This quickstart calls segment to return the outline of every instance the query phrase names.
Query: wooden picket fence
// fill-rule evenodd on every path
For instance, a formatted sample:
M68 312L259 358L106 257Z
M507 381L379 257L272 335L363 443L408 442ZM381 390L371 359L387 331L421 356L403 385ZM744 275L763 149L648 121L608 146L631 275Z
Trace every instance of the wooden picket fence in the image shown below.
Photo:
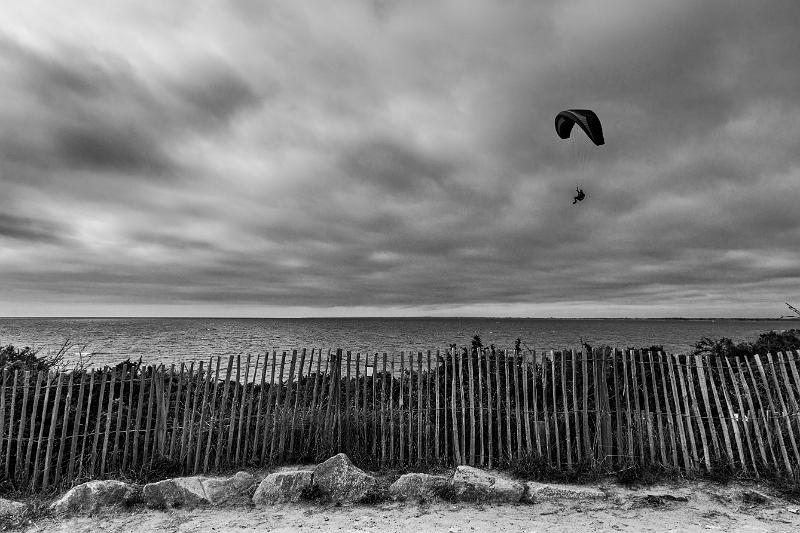
M450 466L458 464L500 468L531 461L555 469L587 469L610 472L638 465L657 465L690 473L724 468L752 476L796 474L800 468L800 379L796 352L741 358L712 358L637 351L608 350L512 353L485 350L387 354L366 354L316 349L221 359L174 367L129 365L73 372L38 372L3 369L0 395L0 485L34 491L67 486L88 479L135 475L149 469L167 468L185 474L286 463L319 461L341 450L366 467Z

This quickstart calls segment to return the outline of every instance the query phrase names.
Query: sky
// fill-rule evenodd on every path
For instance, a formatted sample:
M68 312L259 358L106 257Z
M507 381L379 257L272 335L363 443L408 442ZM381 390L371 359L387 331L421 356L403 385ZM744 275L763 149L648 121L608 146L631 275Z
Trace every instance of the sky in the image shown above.
M0 316L291 316L776 317L800 301L800 6L797 1L496 0L190 1L25 1L4 3L0 32ZM597 148L576 130L568 141L555 135L553 116L566 108L592 108L601 119L607 144ZM584 188L586 201L572 205L576 185Z

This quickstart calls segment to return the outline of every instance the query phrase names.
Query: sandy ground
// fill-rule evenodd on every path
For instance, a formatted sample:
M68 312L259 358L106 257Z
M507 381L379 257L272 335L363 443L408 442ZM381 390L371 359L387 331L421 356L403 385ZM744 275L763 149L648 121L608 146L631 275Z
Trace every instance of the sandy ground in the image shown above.
M488 505L437 503L427 505L390 503L346 506L302 504L262 508L239 508L160 511L136 510L100 516L65 519L48 518L30 527L27 531L60 531L72 533L95 532L235 532L252 530L274 532L333 531L338 532L436 532L461 533L569 531L573 533L585 531L739 531L746 532L769 531L800 531L800 505L771 495L768 502L757 502L742 500L742 491L753 488L769 494L768 490L751 485L716 485L704 483L653 486L634 491L611 485L601 486L610 496L605 500L543 502L534 504ZM689 501L644 502L643 498L648 495L687 496Z

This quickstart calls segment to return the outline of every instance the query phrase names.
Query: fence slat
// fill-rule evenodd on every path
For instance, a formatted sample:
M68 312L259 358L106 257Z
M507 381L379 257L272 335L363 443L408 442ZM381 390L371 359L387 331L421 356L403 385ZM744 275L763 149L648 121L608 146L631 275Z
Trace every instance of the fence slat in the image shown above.
M775 389L775 394L779 401L781 412L778 418L784 421L791 446L794 454L795 464L800 464L800 456L791 422L790 414L778 379L775 365L771 354L767 352L766 357L770 368L770 372ZM798 413L797 408L794 413ZM791 394L791 391L786 394Z
M744 361L747 372L753 384L753 395L758 401L758 408L761 415L768 444L768 447L773 463L777 464L778 460L775 454L775 448L772 436L774 431L769 427L769 423L761 396L758 392L756 377L747 358ZM745 377L742 383L748 397L750 397L750 388ZM788 457L784 457L785 463L791 468L788 464ZM756 417L754 417L754 426L756 423ZM783 446L780 447L785 450Z
M264 418L264 433L261 439L262 443L261 456L260 464L263 466L268 452L271 448L275 433L275 425L269 423L273 417L273 398L277 393L275 383L275 378L277 361L276 357L277 353L274 349L272 353L271 370L269 392L266 404L266 410ZM268 446L267 432L271 426L272 428L269 441L270 445ZM217 387L215 384L215 398ZM316 427L320 427L319 422Z
M184 396L183 409L183 414L181 430L181 439L178 459L181 463L185 471L189 471L191 465L190 452L188 446L190 446L189 431L190 421L193 417L192 408L192 400L197 387L193 387L194 369L194 362L192 361L188 366L186 378L186 388Z
M737 378L737 373L742 379L742 392L744 392L744 387L745 383L741 371L740 362L735 358L737 372L735 374L730 363L730 358L726 357L724 359L730 375L731 380L734 386L734 390L738 400L740 411L743 417L747 412L748 406L752 417L756 412L752 403L752 399L747 395L744 396L747 401L747 408L742 400ZM758 462L752 446L752 439L749 426L744 418L743 425L749 449L753 462L753 467L756 475L758 478ZM760 432L756 424L754 424L754 430L761 458L765 466L768 463Z
M518 363L518 359L515 352L511 359L512 370L514 381L514 393L516 430L515 432L517 440L517 460L521 459L523 455L523 444L522 421L520 390Z
M743 472L747 473L748 469L739 428L739 421L741 420L744 410L741 406L741 400L739 400L740 404L739 409L739 415L734 414L734 410L732 405L730 396L728 392L724 375L724 368L719 362L718 371L720 378L721 388L727 411L727 416L730 421L733 432L737 450L742 467ZM714 380L711 379L712 387L714 386ZM755 457L751 452L751 458ZM735 459L731 456L731 462ZM733 381L733 376L730 377Z
M647 375L644 358L644 351L639 350L639 358L644 404L648 442L649 460L651 463L655 462L655 449L654 434L651 416Z
M181 417L180 410L180 400L182 396L182 391L184 384L185 363L181 362L176 386L174 407L172 421L172 431L170 437L168 452L169 458L174 460L176 451L178 434L180 429L182 430L178 423Z
M31 410L32 416L31 416L24 462L24 476L26 479L30 478L30 474L32 450L35 441L34 436L36 425L36 417L41 389L41 385L44 375L44 371L37 372L37 376L32 408ZM16 459L18 463L21 462L21 458L17 457ZM2 433L0 433L0 439L4 438L3 437Z
M229 389L231 384L231 378L234 360L234 356L230 355L228 359L228 364L226 369L224 385L222 395L219 412L217 429L218 433L217 438L217 444L214 462L214 466L215 470L219 470L222 462L223 454L223 449L225 441L224 437L226 428L224 426ZM283 369L282 366L281 375ZM285 360L285 351L284 358Z
M634 411L635 423L634 428L636 435L636 439L638 446L638 453L640 464L645 464L645 455L642 422L642 412L640 402L640 386L638 382L636 354L638 353L634 350L630 350L630 374L632 389L632 394L634 401Z
M232 381L231 385L233 389L233 396L230 406L230 415L227 429L226 450L224 457L226 464L230 464L234 454L234 439L237 427L237 414L241 401L239 393L241 388L241 354L236 354L235 361L236 374L235 375L235 381ZM285 454L285 448L282 441L280 449L281 455ZM291 387L291 377L288 386ZM294 356L292 362L294 365ZM296 355L296 350L293 354Z
M47 413L51 386L51 373L46 371L45 392L40 419L40 423L34 462L34 468L31 479L30 486L32 491L36 491L37 482L39 471L40 459L42 452L44 432L46 425L45 421ZM14 380L16 385L18 375L18 370L15 370ZM13 396L12 399L12 409L11 414L13 417ZM10 450L11 444L10 439L8 449ZM88 430L88 419L87 421L87 432ZM16 392L16 386L13 391ZM54 405L53 410L56 410Z
M108 399L106 410L106 423L103 438L102 452L100 466L100 473L101 479L105 474L105 469L107 458L108 442L111 430L113 408L114 388L116 376L116 372L114 368L112 368L110 374L109 390Z
M522 371L523 400L524 420L524 427L526 438L526 452L529 459L533 454L533 442L531 437L531 433L529 403L529 366L525 352L520 351L520 363ZM492 423L491 416L489 418L490 423ZM490 379L487 375L487 381Z
M452 444L454 461L456 465L464 464L463 457L460 448L460 440L458 428L457 403L456 385L457 381L456 362L456 349L452 348L448 353L451 365L451 406L452 428ZM401 442L402 440L402 423L401 425ZM402 367L402 354L401 356L401 369ZM402 453L400 461L402 462Z
M316 442L317 428L319 428L319 422L318 413L322 410L318 408L317 402L320 388L321 374L322 350L320 349L318 353L316 372L315 373L311 404L309 410L310 419L318 421L309 430L307 439L308 443L306 449L306 453L308 456L312 445L316 450Z
M692 457L696 464L699 464L700 460L696 444L695 433L692 423L692 408L689 403L689 398L690 384L683 372L683 367L677 355L673 355L677 371L685 415L685 426L687 430L690 447L691 447ZM699 415L696 423L700 424ZM707 461L707 450L704 457ZM703 436L703 443L706 441ZM698 429L702 430L702 426Z
M242 390L241 397L239 403L239 411L238 426L236 434L236 439L234 461L236 465L240 464L241 453L242 435L244 428L244 422L248 397L249 374L251 363L251 354L247 353L244 378L244 383L238 383L238 385ZM293 415L292 432L289 448L291 455L294 445L294 417L297 413L298 407L296 402ZM303 360L305 357L305 350L303 350ZM237 373L237 382L238 382L238 372Z
M117 416L114 435L113 458L117 470L121 470L121 459L122 459L120 443L120 434L122 430L123 416L123 409L126 405L124 401L125 383L125 378L129 372L129 365L126 363L122 366L120 378L120 385L119 402L117 410ZM128 401L127 406L130 406L132 402Z
M583 453L583 447L581 439L580 414L577 392L577 359L578 353L576 349L570 350L571 368L571 388L573 411L573 419L575 430L575 450L577 461L582 463Z
M146 464L150 455L150 449L151 431L153 428L153 423L155 403L155 387L157 367L151 365L148 369L148 376L149 380L147 404L147 412L145 426L143 447L142 456L143 463Z
M425 435L424 456L425 464L430 465L431 437L430 433L431 429L430 417L431 399L432 394L431 387L431 352L429 349L426 354L427 358L427 370L424 381L425 387L424 399L425 401L425 408L424 427Z
M5 435L6 403L8 369L4 366L2 370L2 381L0 385L0 460L5 458L5 451L6 447L4 443L7 439L8 444L7 446L10 450L11 441L10 434L8 438ZM4 468L7 479L8 476L8 459L5 459L4 463ZM13 411L9 418L13 421ZM9 427L12 425L9 422Z
M554 437L556 448L556 464L559 469L562 465L561 442L559 424L557 393L557 385L558 381L556 375L556 357L554 351L550 350L550 357L551 381L552 403L553 415Z
M717 415L716 419L712 417L711 405L708 398L706 379L707 379L702 356L696 355L695 360L698 376L702 389L706 391L704 394L704 399L707 407L706 411L710 426L714 428L714 421L718 419L722 431L727 459L732 466L735 460L730 441L727 423L724 415L717 388L714 381L713 370L710 365L708 375L708 381L710 382L712 394L717 410ZM715 430L714 434L716 438Z
M86 380L87 372L81 372L81 376L78 391L78 396L76 408L76 413L74 419L72 437L70 444L70 453L68 463L67 481L72 484L75 480L74 476L74 471L77 459L76 454L78 441L84 396L84 388Z
M624 458L623 429L622 416L623 410L621 405L622 391L620 391L620 383L618 367L619 366L616 347L613 352L612 365L612 374L614 385L614 404L616 428L615 432L616 438L616 460L613 462L620 468L624 466ZM624 357L624 350L619 354Z
M63 377L63 373L59 372L56 387L56 393L54 402L54 406L52 410L46 451L44 465L43 488L49 487L49 476L51 468L51 461L53 449L53 445L55 438L55 433L58 417L59 407L61 404L61 392Z
M768 400L771 412L776 419L775 424L778 430L777 432L782 455L787 466L787 470L791 473L793 472L786 447L781 421L783 414L787 412L786 405L775 374L775 371L770 354L766 355L768 362L771 366L773 382L775 389L774 395L778 398L781 411L777 410L765 371L761 361L759 355L755 353L754 357L761 376ZM800 455L797 449L797 445L791 428L791 424L786 424L786 429L789 441L792 447L796 461L800 462ZM788 423L788 418L785 419Z
M97 413L92 447L90 451L91 460L89 473L90 477L95 477L97 459L99 455L98 448L102 423L103 405L103 401L105 397L105 389L108 377L109 369L106 365L102 370L99 394L97 405ZM47 487L47 470L45 470L45 479L43 482L43 487ZM49 460L45 460L44 467L49 469ZM54 412L57 410L54 408Z
M394 386L395 364L395 357L393 356L390 363L390 373L389 402L388 406L389 416L389 462L393 467L395 464L395 420L393 403L394 405Z
M267 369L269 352L267 350L264 355L264 364L262 369L256 411L256 422L253 434L253 442L252 455L250 459L251 462L255 462L256 456L260 457L259 453L260 451L259 445L263 440L261 437L262 409L263 409L264 397ZM304 445L300 445L305 449Z
M467 439L467 405L465 397L464 372L464 359L466 350L459 352L457 361L458 365L458 379L459 399L461 407L460 444L464 464L474 463L474 448L470 449L468 454Z
M563 410L564 421L565 425L565 451L568 468L572 469L573 462L572 457L571 435L570 424L570 420L568 404L568 398L566 382L566 376L567 352L565 348L561 353L561 380L560 378Z
M19 459L23 458L24 432L26 425L27 408L30 389L30 370L25 370L23 380L23 397L21 411L19 417L17 442L15 458L15 478L21 481L22 474L23 462Z
M245 385L250 387L250 392L247 396L247 403L246 420L244 434L244 439L242 454L242 461L249 463L250 460L248 454L250 447L250 431L252 419L253 400L256 395L256 383L261 355L259 351L257 355L253 372L253 376L252 385L245 379ZM302 432L299 444L302 448ZM313 355L313 348L312 350L312 357ZM306 383L309 382L307 378ZM237 463L239 462L237 457Z
M534 430L534 437L539 460L543 457L541 437L541 429L539 420L538 401L538 385L539 373L536 352L532 350L531 355L532 359L531 370L532 375L531 386L531 394L533 406Z
M656 379L656 368L654 362L653 355L651 350L647 350L648 361L650 366L651 380L654 399L656 412L656 419L661 463L666 466L668 463L665 444L665 436L663 424L663 414L660 397L661 396L657 380Z
M470 442L470 465L474 466L477 460L476 447L476 408L475 401L473 353L469 353L467 356L468 388L470 411L469 415L470 421L469 444ZM477 353L479 349L474 349L474 352Z
M440 440L440 435L445 432L440 432L440 410L441 406L440 401L440 363L441 359L439 350L436 350L436 357L435 380L435 427L434 452L437 465L441 465ZM394 365L392 362L392 374L394 374Z
M691 364L691 359L687 357L685 366L686 372L686 383L688 387L692 411L694 413L697 427L697 433L699 434L704 456L703 460L706 466L707 471L711 470L710 454L705 427L707 424L704 423L698 405L699 403L695 392L694 379ZM680 372L683 365L678 367Z
M666 380L666 370L664 365L663 354L659 352L656 356L658 363L659 372L661 377L661 391L663 395L664 405L667 415L667 427L669 435L672 465L675 469L679 468L679 461L677 451L675 419L674 421Z
M581 365L582 363L582 384L583 438L585 457L594 459L590 437L589 419L588 396L589 379L588 378L588 361L589 351L585 347L582 351ZM628 411L630 414L630 409Z
M541 386L542 392L542 415L544 423L545 435L545 445L546 455L548 463L552 462L551 455L552 447L551 442L550 419L548 405L550 396L548 393L548 373L549 363L545 352L542 352L541 357L541 367L542 371L541 378L542 382Z
M665 354L670 379L670 383L673 396L675 411L675 421L678 428L680 442L684 460L685 471L692 472L696 469L690 458L686 434L684 427L684 416L682 412L681 404L671 354Z
M208 457L210 454L208 447L211 441L211 436L213 425L213 403L215 399L213 397L209 399L209 392L211 388L213 355L209 360L205 370L205 376L203 372L202 361L198 368L198 379L195 391L196 395L199 395L199 403L200 419L198 424L196 444L194 447L194 460L192 465L192 453L187 453L187 465L191 473L196 474L200 472L201 457ZM204 439L204 431L207 425L209 434L208 439ZM218 375L220 362L218 356L216 369ZM206 412L208 412L208 422L206 425ZM202 394L200 392L202 382ZM206 447L202 446L205 441Z

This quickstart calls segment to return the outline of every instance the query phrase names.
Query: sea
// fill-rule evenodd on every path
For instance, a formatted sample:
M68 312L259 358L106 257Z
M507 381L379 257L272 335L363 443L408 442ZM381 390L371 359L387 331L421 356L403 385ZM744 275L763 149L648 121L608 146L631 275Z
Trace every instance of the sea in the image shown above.
M539 351L579 347L583 342L596 346L607 345L622 348L662 345L667 352L688 353L703 336L715 339L727 337L735 341L752 340L764 332L800 328L800 320L706 319L572 319L516 318L299 318L295 319L257 318L0 318L0 346L32 347L44 354L53 353L65 346L65 363L82 360L93 366L110 365L129 359L152 363L176 364L220 356L241 355L298 349L339 349L365 353L387 353L391 356L406 352L446 350L450 345L470 346L475 335L479 336L484 346L494 345L500 349L511 349L519 338L523 347Z

